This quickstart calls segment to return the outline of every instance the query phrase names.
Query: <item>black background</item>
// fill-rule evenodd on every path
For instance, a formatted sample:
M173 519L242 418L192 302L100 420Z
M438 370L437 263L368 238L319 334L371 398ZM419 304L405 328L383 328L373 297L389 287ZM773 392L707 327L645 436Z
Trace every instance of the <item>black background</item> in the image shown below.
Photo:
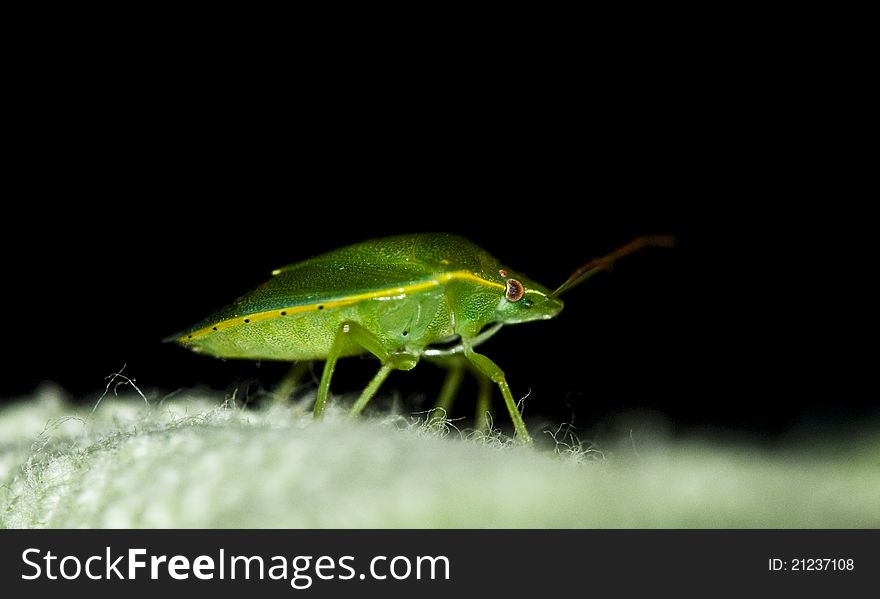
M571 422L587 435L632 425L631 414L655 414L676 432L709 427L773 438L807 422L844 427L876 415L876 306L870 294L876 276L874 219L856 202L867 197L857 178L867 161L847 139L859 122L809 93L811 77L794 69L739 72L724 56L702 57L691 48L627 49L596 55L561 42L539 54L510 55L504 60L452 60L442 53L406 61L400 49L386 48L382 61L345 53L325 62L257 60L258 54L158 59L150 50L120 57L97 46L74 58L54 52L21 66L22 85L16 86L2 236L4 345L0 398L6 400L32 392L43 381L54 381L83 403L95 401L110 374L123 366L152 397L196 384L253 398L284 375L283 365L213 360L159 342L264 280L273 268L349 243L387 234L426 231L461 232L513 267L554 288L577 266L642 234L670 232L681 239L678 249L645 251L566 295L566 309L557 320L506 328L482 349L506 370L515 395L528 397L526 418L539 427ZM427 408L443 378L431 365L392 375L385 387L413 410ZM358 391L376 368L371 360L346 360L337 371L334 391Z

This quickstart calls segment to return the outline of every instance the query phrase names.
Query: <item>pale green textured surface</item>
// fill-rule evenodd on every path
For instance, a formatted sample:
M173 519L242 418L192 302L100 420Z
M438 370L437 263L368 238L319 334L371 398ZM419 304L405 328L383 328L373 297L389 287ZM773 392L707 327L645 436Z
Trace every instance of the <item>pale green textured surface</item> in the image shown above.
M403 418L353 421L332 413L326 421L314 424L301 406L257 411L219 405L217 401L177 398L148 409L137 396L104 401L93 416L64 402L50 389L34 399L0 409L0 527L876 527L880 526L880 435L861 434L844 443L771 451L743 445L716 446L697 442L646 448L628 458L604 458L598 453L572 453L517 448L494 439L462 440L455 431L443 437Z

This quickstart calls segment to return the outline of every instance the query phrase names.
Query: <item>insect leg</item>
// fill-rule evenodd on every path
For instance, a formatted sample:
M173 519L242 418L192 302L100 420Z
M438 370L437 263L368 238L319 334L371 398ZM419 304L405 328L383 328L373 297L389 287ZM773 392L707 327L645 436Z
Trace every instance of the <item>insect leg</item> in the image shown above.
M492 383L491 379L475 369L474 374L478 383L478 392L475 419L475 429L479 432L486 432L488 428L488 420L491 415Z
M316 418L321 417L325 409L329 391L330 382L338 359L346 349L352 345L359 347L374 355L382 361L383 367L362 395L362 399L369 389L374 394L390 370L400 367L397 360L388 352L377 337L370 331L354 322L345 322L340 325L333 343L327 357L319 386L314 412ZM388 372L379 378L385 368L385 365L389 365ZM372 394L364 400L364 406L372 396ZM355 406L362 402L359 398Z
M308 373L310 365L310 361L304 360L295 363L290 369L274 390L272 394L275 402L279 403L284 403L288 401L304 376Z
M488 377L497 384L500 389L514 425L515 435L517 439L526 444L531 444L531 439L516 405L502 369L486 356L476 353L467 344L464 350L465 357L483 374Z
M375 394L388 375L395 367L390 363L383 363L379 371L364 390L359 398L350 410L350 415L354 416L360 413L369 401Z
M443 383L436 403L433 409L432 418L444 418L448 417L455 399L457 396L464 376L465 364L459 356L454 356L449 359L436 360L437 365L447 369L447 373Z

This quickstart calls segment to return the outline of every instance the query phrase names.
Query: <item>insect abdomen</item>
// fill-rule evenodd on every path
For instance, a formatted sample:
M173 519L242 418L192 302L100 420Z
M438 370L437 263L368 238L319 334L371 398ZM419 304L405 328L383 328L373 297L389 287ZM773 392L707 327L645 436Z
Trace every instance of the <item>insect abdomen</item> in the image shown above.
M281 311L257 319L252 315L224 321L222 325L201 330L192 338L179 341L196 351L224 358L294 361L323 359L327 356L340 326L346 322L355 322L373 332L390 352L405 351L417 353L430 343L454 334L450 310L441 286L407 296L370 299L347 305L292 313ZM355 355L363 352L356 348L347 348L343 355Z
M291 361L323 359L329 351L340 322L355 317L356 307L349 306L331 310L294 314L256 320L242 318L240 323L203 335L185 344L197 351L224 358Z

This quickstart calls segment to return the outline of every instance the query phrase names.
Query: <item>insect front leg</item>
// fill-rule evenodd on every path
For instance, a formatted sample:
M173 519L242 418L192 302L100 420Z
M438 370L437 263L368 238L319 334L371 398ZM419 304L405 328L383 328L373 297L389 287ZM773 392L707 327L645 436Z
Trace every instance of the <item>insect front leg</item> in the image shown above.
M484 355L475 352L467 343L464 350L465 357L483 374L497 384L500 389L514 425L515 435L518 440L526 444L531 444L532 442L521 415L518 410L502 369L490 359Z

